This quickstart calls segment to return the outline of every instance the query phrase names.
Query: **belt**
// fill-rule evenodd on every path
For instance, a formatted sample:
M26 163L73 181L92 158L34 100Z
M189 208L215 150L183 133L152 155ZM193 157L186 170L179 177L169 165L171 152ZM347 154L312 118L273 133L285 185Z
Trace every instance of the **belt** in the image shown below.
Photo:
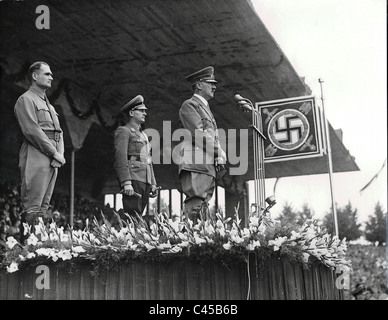
M60 140L60 132L54 131L45 131L44 129L44 131L48 138L57 141L55 142L59 142Z
M149 164L152 163L151 157L146 157L136 156L132 156L128 155L128 160L137 161L145 162Z

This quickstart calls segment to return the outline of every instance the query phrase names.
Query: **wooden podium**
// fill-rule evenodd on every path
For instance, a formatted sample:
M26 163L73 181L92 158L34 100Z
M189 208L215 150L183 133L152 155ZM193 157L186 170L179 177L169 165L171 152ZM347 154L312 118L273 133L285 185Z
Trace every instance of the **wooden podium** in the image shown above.
M335 287L336 273L324 265L314 265L308 268L284 258L278 258L258 259L253 253L249 258L249 263L238 262L225 265L217 261L207 261L203 263L185 258L172 259L168 262L151 263L133 262L131 264L118 266L116 270L106 270L92 276L90 264L77 266L77 272L70 273L54 264L47 265L49 272L46 282L48 289L38 289L37 283L42 273L36 273L35 268L17 271L9 274L2 271L0 275L0 300L156 300L343 300L343 292Z

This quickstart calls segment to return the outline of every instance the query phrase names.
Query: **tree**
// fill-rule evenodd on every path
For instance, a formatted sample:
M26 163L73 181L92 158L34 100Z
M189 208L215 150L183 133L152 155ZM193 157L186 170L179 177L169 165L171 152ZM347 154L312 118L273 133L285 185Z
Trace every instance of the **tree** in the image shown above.
M304 222L308 219L312 219L313 214L307 203L304 203L301 211L296 211L295 212L290 203L286 203L284 206L282 211L278 218L278 220L280 220L282 226L291 225L295 225L302 226Z
M302 207L302 211L299 211L298 214L299 217L298 222L299 225L303 225L303 224L306 220L313 219L313 213L311 209L309 207L307 203L304 203Z
M280 221L282 227L293 229L293 228L297 227L298 216L297 212L295 212L291 205L287 202L286 202L283 208L281 213L277 219L278 220Z
M360 228L361 224L357 223L358 218L357 215L357 209L353 210L350 202L343 208L338 208L336 204L337 217L339 237L341 239L346 238L347 241L355 240L359 238L362 234ZM334 225L333 213L332 210L326 214L323 220L323 224L329 234L335 234Z
M365 238L369 241L374 242L378 242L381 246L386 240L387 235L386 232L386 225L387 213L383 213L382 205L378 202L375 206L374 214L369 215L369 219L366 224L365 229Z

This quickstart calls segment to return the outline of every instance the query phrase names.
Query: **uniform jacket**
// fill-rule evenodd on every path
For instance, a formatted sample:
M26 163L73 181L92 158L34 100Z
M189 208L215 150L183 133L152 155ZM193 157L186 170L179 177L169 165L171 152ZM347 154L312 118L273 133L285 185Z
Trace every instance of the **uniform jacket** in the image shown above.
M180 145L179 173L183 170L207 174L215 177L216 173L214 159L217 158L222 151L219 141L217 126L213 115L209 107L203 103L200 99L194 96L189 99L184 101L179 111L179 116L182 127L190 132L192 139L183 138L185 139Z
M134 180L150 184L151 185L156 185L156 181L153 168L151 154L151 145L146 134L138 129L128 124L124 126L119 126L116 130L114 138L115 155L114 158L114 165L120 185L123 186L126 181ZM140 157L140 160L131 160L130 157Z
M56 151L63 155L64 151L63 133L60 127L58 116L54 108L49 102L46 96L42 96L31 87L30 86L29 90L19 97L15 105L14 110L15 115L19 123L22 132L24 136L24 141L20 151L19 162L23 161L28 156L28 148L35 148L48 157L51 157Z

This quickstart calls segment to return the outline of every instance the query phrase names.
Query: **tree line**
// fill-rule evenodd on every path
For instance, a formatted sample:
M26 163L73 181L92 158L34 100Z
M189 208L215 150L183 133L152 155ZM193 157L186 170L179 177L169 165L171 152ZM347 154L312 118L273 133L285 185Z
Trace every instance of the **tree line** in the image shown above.
M378 202L375 206L373 213L369 214L368 218L363 227L361 223L358 222L358 213L356 208L354 210L350 202L343 207L339 207L336 203L336 211L337 217L339 238L341 239L346 238L347 241L357 240L362 236L364 236L366 240L381 245L387 241L387 212L384 212L382 205ZM314 219L314 214L306 203L304 203L301 210L295 210L290 203L286 203L277 219L280 220L282 225L286 226L296 224L301 225L308 219ZM331 234L335 234L333 211L332 209L325 214L322 220L322 226Z

